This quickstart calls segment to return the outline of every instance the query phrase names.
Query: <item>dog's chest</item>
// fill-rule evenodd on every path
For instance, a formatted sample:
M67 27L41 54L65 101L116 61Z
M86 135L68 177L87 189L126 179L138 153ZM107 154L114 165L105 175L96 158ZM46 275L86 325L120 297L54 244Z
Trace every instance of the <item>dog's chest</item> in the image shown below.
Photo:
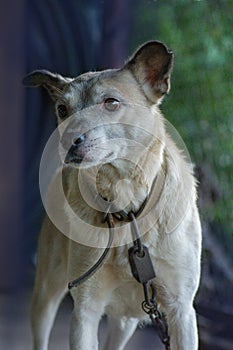
M124 316L129 317L134 317L143 320L147 318L141 307L141 304L145 297L143 293L143 286L133 277L128 258L128 248L133 245L131 245L114 249L111 254L107 263L108 274L111 274L111 280L108 276L107 281L112 281L113 282L111 291L110 291L107 305L105 310L106 314L112 316L116 318ZM108 284L107 288L111 288Z
M116 208L123 208L135 211L137 211L145 199L148 193L148 185L146 180L140 169L134 166L128 161L123 161L121 160L116 162L117 164L113 165L111 164L107 164L101 168L96 179L96 187L98 192L101 196L109 201L114 201L116 204Z
M116 247L111 249L110 255L106 263L109 268L113 274L115 274L120 283L126 281L130 281L134 280L134 278L131 269L129 256L129 252L134 245L133 241L123 246ZM156 250L156 240L157 242L156 235L152 231L148 233L141 237L142 244L144 245L148 252L148 261L150 258L154 265L158 257ZM146 265L145 259L142 264L145 264L145 268L147 268ZM153 235L153 240L151 239Z

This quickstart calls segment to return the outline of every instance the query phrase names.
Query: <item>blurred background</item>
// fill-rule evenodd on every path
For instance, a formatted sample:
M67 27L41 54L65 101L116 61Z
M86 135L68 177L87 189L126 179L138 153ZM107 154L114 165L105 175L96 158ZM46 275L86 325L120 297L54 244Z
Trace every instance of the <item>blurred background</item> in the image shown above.
M232 72L233 43L232 39L233 17L233 1L209 0L153 0L17 0L7 0L0 3L0 37L1 41L0 60L0 101L1 111L0 146L1 164L0 240L0 337L1 349L31 349L31 342L28 317L28 311L34 275L37 241L44 212L39 193L38 174L41 155L46 142L56 125L48 95L41 89L26 89L21 84L23 76L34 69L43 68L69 76L76 76L88 70L120 67L134 50L145 41L155 39L165 42L175 53L175 64L171 91L161 107L166 117L176 128L182 137L190 153L199 183L199 201L203 230L202 280L196 302L201 340L199 349L224 350L233 349L233 245L232 196L233 169L232 156L233 145ZM57 320L57 331L50 349L67 349L68 331L63 328L64 322L68 323L72 302L68 299L64 302ZM127 349L154 349L157 340L152 336L150 328L136 333L137 340L130 344ZM55 345L58 338L60 345Z

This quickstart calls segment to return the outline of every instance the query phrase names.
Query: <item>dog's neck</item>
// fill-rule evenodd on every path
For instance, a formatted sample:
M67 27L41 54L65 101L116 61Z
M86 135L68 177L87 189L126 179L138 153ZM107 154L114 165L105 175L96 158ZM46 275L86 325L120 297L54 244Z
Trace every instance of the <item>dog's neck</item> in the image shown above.
M163 159L163 152L161 149L161 154L157 158L156 163L154 160L154 154L151 158L147 151L142 157L137 165L135 165L128 160L120 159L116 160L110 164L104 164L99 170L96 179L96 188L100 196L112 202L113 200L116 204L114 206L120 210L124 209L128 212L132 211L137 212L149 194L157 176L162 167Z
M115 207L121 210L127 208L131 210L136 210L144 200L148 193L149 185L144 177L140 168L134 166L131 162L124 160L119 159L110 164L103 165L98 173L96 181L97 190L100 195L104 198L111 202L115 202Z

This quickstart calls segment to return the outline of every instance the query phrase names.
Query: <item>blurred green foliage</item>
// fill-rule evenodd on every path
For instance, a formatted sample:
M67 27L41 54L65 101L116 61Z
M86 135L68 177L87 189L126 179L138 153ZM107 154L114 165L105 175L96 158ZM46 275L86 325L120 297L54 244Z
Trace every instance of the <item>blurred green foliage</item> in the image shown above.
M233 142L232 78L233 46L232 34L233 24L233 1L207 0L198 1L190 0L161 0L151 2L140 11L140 25L145 26L149 24L154 28L154 37L166 43L175 53L175 65L172 80L172 87L170 95L165 99L161 108L169 121L174 125L182 137L188 148L193 162L198 165L207 165L216 179L221 198L204 213L205 217L212 221L218 222L222 227L224 232L229 233L233 232L232 211L233 164L232 160Z

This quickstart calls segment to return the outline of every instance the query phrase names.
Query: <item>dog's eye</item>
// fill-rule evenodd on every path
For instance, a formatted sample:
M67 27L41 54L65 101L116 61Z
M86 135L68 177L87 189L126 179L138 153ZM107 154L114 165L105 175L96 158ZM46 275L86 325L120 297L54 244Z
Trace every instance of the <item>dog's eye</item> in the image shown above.
M105 98L104 104L105 108L109 111L117 111L115 110L119 109L120 105L120 101L116 100L118 99L112 98L107 98L106 100Z
M63 119L68 115L68 111L66 106L64 104L60 104L59 106L58 104L57 110L58 114L61 119Z

